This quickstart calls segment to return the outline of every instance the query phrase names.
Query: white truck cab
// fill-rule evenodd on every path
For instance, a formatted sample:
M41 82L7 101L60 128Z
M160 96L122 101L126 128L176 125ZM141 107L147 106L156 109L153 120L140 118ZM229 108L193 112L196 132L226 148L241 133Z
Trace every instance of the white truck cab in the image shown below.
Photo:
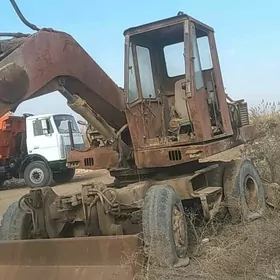
M69 114L46 114L42 115L30 116L26 118L26 140L28 164L24 166L24 178L27 184L32 187L41 187L50 184L51 180L61 183L66 182L72 179L76 170L67 168L66 163L66 159L67 153L71 148L82 149L86 146L82 135L79 130L78 126L74 117Z

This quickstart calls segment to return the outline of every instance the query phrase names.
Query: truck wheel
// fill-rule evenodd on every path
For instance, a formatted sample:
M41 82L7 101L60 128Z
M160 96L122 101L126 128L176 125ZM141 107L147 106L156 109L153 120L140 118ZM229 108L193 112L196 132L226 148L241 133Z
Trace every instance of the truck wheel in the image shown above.
M10 205L4 214L1 222L0 235L1 240L13 240L32 239L32 232L33 226L31 214L26 213L19 208L18 203L19 202L14 202L14 203Z
M224 175L224 195L228 210L231 216L234 221L242 220L247 221L252 221L256 219L261 217L265 210L265 200L264 187L262 183L261 179L256 168L251 161L247 160L235 160L226 167Z
M34 161L30 163L29 163L25 169L24 172L24 179L28 186L32 188L38 187L42 187L50 185L52 181L52 173L49 167L42 161Z
M75 169L69 168L68 169L55 173L53 173L53 180L57 183L64 183L68 182L72 180L75 174Z
M3 187L6 180L6 178L2 177L0 177L0 188L2 188Z
M142 219L144 240L145 245L148 249L147 254L152 261L162 266L172 266L174 267L185 266L189 264L189 259L187 256L188 243L187 226L184 209L181 200L171 187L164 185L156 185L149 188L145 195L144 202Z

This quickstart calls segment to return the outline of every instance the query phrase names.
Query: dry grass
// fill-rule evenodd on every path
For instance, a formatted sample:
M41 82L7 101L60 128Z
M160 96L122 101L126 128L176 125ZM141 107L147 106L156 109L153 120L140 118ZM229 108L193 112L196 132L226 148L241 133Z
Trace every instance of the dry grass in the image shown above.
M198 244L192 254L192 259L196 262L195 267L198 272L206 279L223 279L227 280L236 279L279 279L280 273L277 269L280 263L280 238L279 234L280 226L280 216L273 212L273 215L270 213L262 219L249 224L240 224L236 225L226 224L216 232L208 235L209 242ZM192 271L194 270L191 266L187 269Z
M264 218L249 224L244 224L233 225L228 222L223 224L219 221L215 221L195 227L191 223L192 217L188 217L189 221L190 237L190 265L186 267L173 269L167 268L163 268L150 264L143 266L141 271L136 280L179 280L183 279L198 280L206 279L221 280L273 280L280 279L280 214L274 210L268 212ZM130 257L125 263L135 264L136 260L140 256Z
M280 185L280 103L266 103L263 101L259 106L251 109L251 113L250 115L252 123L256 126L256 135L255 139L251 142L245 145L244 155L252 160L257 167L260 172L262 178L269 182L276 182Z
M250 280L273 280L280 279L280 217L279 206L273 209L269 207L263 218L250 223L231 224L230 220L225 218L220 221L212 221L209 223L203 223L197 226L194 217L194 213L188 213L190 248L189 247L191 261L188 267L177 269L164 269L151 265L143 267L142 273L139 279L165 279L176 280L187 279L196 280L200 279L227 280L239 280L243 279ZM262 102L258 107L251 109L251 120L256 128L257 134L254 140L250 143L246 145L243 151L243 155L252 160L257 167L264 182L266 183L276 182L280 184L280 104ZM274 191L274 205L280 206L280 195L279 188Z

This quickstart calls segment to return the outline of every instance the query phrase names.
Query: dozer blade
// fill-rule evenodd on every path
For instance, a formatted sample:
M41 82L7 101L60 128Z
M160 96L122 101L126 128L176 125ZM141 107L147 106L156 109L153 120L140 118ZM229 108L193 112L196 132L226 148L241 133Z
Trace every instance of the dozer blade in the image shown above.
M141 258L139 252L141 243L138 235L125 235L127 236L99 237L91 237L56 239L26 240L10 241L0 242L0 279L11 280L70 280L74 279L85 280L133 280L135 276L140 269Z

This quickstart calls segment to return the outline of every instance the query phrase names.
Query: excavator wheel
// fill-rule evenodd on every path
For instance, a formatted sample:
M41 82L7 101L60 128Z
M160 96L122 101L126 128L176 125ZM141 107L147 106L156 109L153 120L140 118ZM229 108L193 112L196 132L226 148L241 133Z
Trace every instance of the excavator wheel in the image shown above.
M72 180L75 174L75 169L69 168L68 169L55 173L53 173L53 180L57 183L66 183Z
M225 170L224 177L224 195L228 210L233 220L236 221L242 220L245 221L252 221L261 217L265 210L265 200L264 187L258 172L256 168L251 161L247 160L235 160L228 165Z
M150 187L146 193L144 200L143 213L142 218L144 242L147 247L146 252L147 255L151 261L161 266L176 267L189 265L189 259L187 256L188 243L187 226L185 214L181 200L171 187L166 185L155 185Z
M32 229L33 227L31 214L25 213L27 212L22 211L18 205L18 202L13 202L8 208L4 214L1 222L0 233L1 240L17 240L32 239Z

